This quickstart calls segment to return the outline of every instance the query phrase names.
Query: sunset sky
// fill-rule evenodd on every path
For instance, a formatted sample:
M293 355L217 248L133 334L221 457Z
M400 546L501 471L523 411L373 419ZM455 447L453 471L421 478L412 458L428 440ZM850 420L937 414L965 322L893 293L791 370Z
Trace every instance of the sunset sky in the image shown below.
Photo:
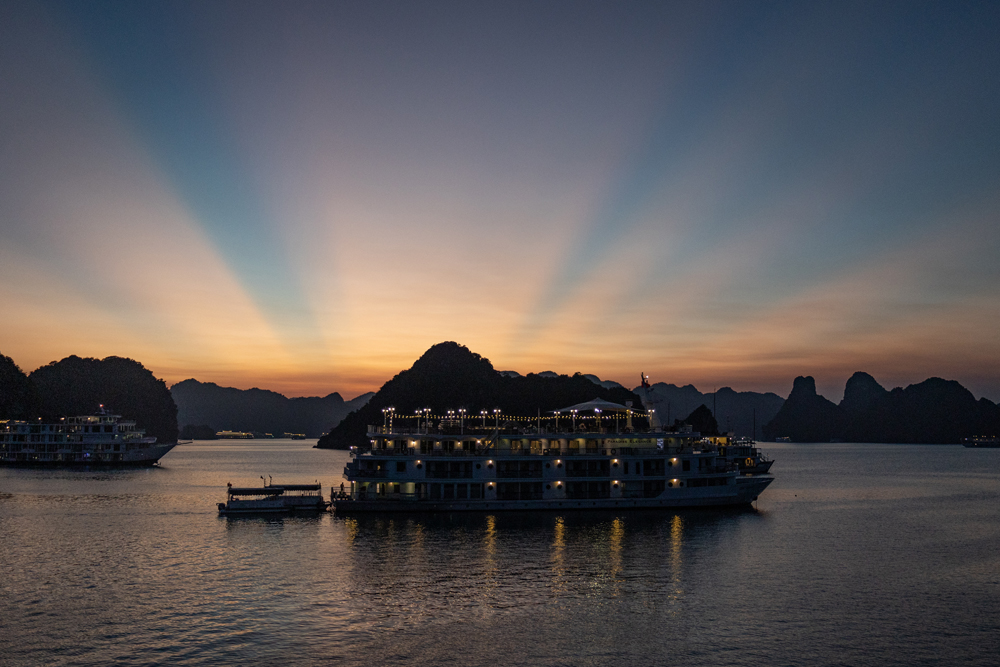
M1000 400L1000 3L924 2L363 2L3 2L0 7L0 349L27 371L68 355L133 357L170 384L190 377L243 388L258 386L295 396L373 391L435 343L452 339L489 358L498 369L592 373L634 387L642 370L655 382L788 393L795 375L815 375L820 392L837 401L850 374L864 369L889 388L937 376L958 380L979 396Z

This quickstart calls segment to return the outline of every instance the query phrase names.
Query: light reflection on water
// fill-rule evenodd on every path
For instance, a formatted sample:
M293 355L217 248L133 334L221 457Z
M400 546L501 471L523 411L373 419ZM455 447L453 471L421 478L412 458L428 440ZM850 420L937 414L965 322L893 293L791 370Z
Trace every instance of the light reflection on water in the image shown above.
M1000 624L1000 453L949 447L846 445L770 445L776 479L755 508L706 511L416 515L226 519L215 512L227 481L249 485L268 473L278 482L321 480L327 489L338 485L346 456L291 443L265 442L182 445L164 459L162 469L131 471L49 471L0 469L0 594L0 654L5 664L347 664L735 664L996 664Z

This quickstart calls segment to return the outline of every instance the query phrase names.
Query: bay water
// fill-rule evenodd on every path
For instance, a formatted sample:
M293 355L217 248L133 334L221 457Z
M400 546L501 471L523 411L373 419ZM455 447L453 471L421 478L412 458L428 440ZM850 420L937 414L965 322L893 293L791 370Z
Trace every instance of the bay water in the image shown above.
M1000 451L946 446L847 444L762 444L774 460L774 481L752 508L674 511L501 513L346 517L226 518L217 515L227 482L250 487L271 475L275 483L323 482L325 494L341 483L346 452L313 449L312 441L268 440L199 442L177 446L156 468L131 470L55 470L0 468L0 665L1000 665Z

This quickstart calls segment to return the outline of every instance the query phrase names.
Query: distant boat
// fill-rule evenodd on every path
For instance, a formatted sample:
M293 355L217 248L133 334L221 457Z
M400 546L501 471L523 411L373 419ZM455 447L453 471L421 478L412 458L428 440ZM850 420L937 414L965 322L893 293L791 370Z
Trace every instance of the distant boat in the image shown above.
M145 431L136 427L136 422L110 413L102 405L98 414L65 418L58 423L38 423L19 421L0 421L0 465L29 466L153 466L174 447L176 443L157 444L155 437L145 435Z
M285 433L286 437L287 437L293 440L305 440L306 438L305 434L304 434Z
M250 439L254 438L254 434L249 432L231 431L220 431L216 433L217 439Z
M792 442L791 438L788 436L780 436L775 438L775 442L778 443L788 443Z
M963 439L963 446L969 448L1000 448L1000 438L993 436L975 436Z

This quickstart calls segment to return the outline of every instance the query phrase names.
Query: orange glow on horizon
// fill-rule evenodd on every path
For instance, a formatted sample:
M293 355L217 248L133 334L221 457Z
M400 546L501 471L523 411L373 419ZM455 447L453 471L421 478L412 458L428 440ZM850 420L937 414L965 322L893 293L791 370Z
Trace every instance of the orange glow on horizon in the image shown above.
M910 106L878 105L864 131L851 132L810 158L781 152L802 137L781 134L790 94L766 68L741 70L750 91L721 91L699 128L676 130L674 87L691 76L682 66L697 35L674 35L669 58L638 72L626 58L607 65L630 75L627 99L592 91L591 73L567 68L563 53L549 62L567 89L542 79L510 96L510 106L441 74L453 67L428 67L423 81L395 71L401 95L367 107L372 73L389 66L368 52L355 52L345 68L324 24L295 28L301 42L271 53L256 47L254 26L267 35L277 4L246 8L247 18L205 47L196 66L219 84L189 106L207 112L180 118L224 134L233 173L220 175L201 164L208 151L166 155L155 121L119 88L79 36L41 7L23 3L16 28L0 25L5 103L0 106L0 300L5 315L0 350L27 372L70 355L132 357L170 385L189 378L244 389L258 387L291 396L356 395L377 390L436 343L456 340L503 370L593 374L633 389L644 371L652 382L788 394L796 375L813 375L820 393L837 401L850 374L866 370L889 389L937 376L957 380L978 396L1000 401L1000 279L995 268L1000 239L1000 199L991 186L968 191L953 183L939 201L915 212L905 197L866 204L938 148ZM209 205L182 186L183 166L206 179ZM538 68L494 71L497 91ZM929 147L895 142L916 126ZM254 224L231 211L260 211ZM666 150L678 131L685 151ZM259 252L252 262L239 262L248 247ZM963 125L949 117L938 123L955 131ZM421 56L441 66L436 51ZM922 189L906 180L907 194Z

